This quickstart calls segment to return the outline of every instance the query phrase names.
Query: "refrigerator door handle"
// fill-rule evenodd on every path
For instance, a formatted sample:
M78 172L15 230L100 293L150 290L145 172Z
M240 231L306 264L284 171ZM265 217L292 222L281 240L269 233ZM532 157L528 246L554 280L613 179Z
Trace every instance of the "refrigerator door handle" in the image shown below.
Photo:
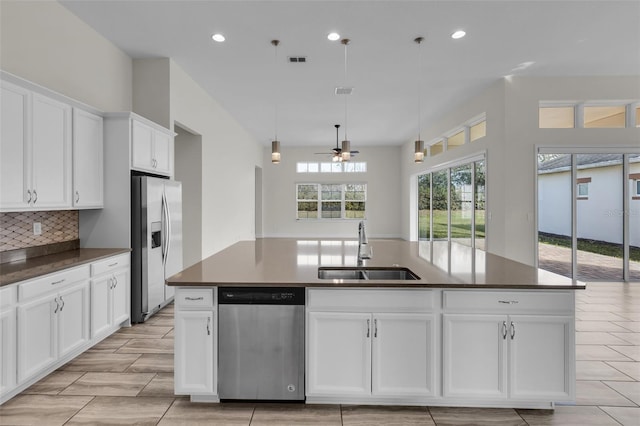
M167 199L166 194L167 193L163 193L164 198L165 202L166 214L167 226L166 224L167 234L166 240L167 242L167 246L166 255L168 258L171 248L171 237L172 233L171 220L171 213Z
M168 231L168 213L166 196L164 192L162 194L162 252L162 256L163 266L166 266L167 257L168 253L168 238L169 240Z

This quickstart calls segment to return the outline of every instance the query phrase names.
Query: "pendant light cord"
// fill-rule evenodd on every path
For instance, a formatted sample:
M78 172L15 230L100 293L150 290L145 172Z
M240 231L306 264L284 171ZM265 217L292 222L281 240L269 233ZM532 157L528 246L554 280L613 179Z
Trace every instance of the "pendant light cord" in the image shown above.
M274 97L274 117L275 129L274 128L275 135L275 139L273 140L278 140L277 133L278 135L278 91L276 86ZM274 47L274 73L275 79L277 82L277 72L278 50L279 40L272 40L271 43Z
M418 84L418 140L421 140L421 95L422 89L421 78L421 49L422 51L421 44L424 38L419 37L414 40L418 45L418 62L417 66Z
M344 87L346 91L347 85L347 58L348 60L347 52L347 47L350 41L349 39L343 39L342 42L345 48L344 51ZM348 140L348 123L347 104L349 95L345 93L343 96L345 97L345 122L344 126L345 132L345 140Z

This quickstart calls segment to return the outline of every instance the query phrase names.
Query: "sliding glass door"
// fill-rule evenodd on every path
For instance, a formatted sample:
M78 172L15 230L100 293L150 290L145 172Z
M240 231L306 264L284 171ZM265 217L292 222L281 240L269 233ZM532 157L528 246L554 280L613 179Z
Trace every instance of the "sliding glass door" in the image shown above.
M634 198L634 184L640 177L640 154L634 153L573 152L565 153L540 149L538 157L537 177L538 195L538 264L540 268L585 281L604 280L618 281L623 280L636 280L640 278L640 238L638 222L640 222L640 197Z

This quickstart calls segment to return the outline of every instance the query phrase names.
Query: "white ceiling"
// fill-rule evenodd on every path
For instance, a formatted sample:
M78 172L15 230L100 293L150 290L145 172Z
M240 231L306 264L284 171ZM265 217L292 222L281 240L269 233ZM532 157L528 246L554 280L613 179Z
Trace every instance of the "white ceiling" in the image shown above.
M416 138L418 125L418 78L422 87L422 128L505 75L555 76L602 75L640 75L640 1L453 1L184 1L121 1L63 0L62 4L133 58L170 57L227 110L261 143L268 144L274 136L274 104L278 104L278 136L283 146L332 146L335 142L334 124L344 124L344 96L334 95L334 87L344 85L344 48L340 43L327 40L326 35L333 30L352 40L348 48L348 85L355 88L348 100L348 135L354 149L369 145L398 145ZM424 36L421 70L418 74L418 46L412 40L417 36ZM307 56L306 64L289 64L286 56ZM468 35L459 41L451 39L450 34L461 27ZM228 40L223 43L212 42L211 34L222 32ZM271 39L280 39L277 65ZM517 69L524 62L534 62L529 68Z

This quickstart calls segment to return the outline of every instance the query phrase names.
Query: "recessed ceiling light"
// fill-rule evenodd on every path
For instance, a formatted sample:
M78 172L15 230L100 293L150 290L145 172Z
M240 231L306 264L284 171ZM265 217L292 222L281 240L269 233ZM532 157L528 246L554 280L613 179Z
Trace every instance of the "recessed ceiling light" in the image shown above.
M451 34L451 38L455 39L459 39L464 37L466 34L466 32L462 30L458 30Z
M340 35L338 33L334 32L333 32L329 34L328 34L327 38L331 41L336 41L340 39Z
M225 37L221 34L219 33L215 33L217 34L212 35L212 39L217 42L223 42L225 41Z

